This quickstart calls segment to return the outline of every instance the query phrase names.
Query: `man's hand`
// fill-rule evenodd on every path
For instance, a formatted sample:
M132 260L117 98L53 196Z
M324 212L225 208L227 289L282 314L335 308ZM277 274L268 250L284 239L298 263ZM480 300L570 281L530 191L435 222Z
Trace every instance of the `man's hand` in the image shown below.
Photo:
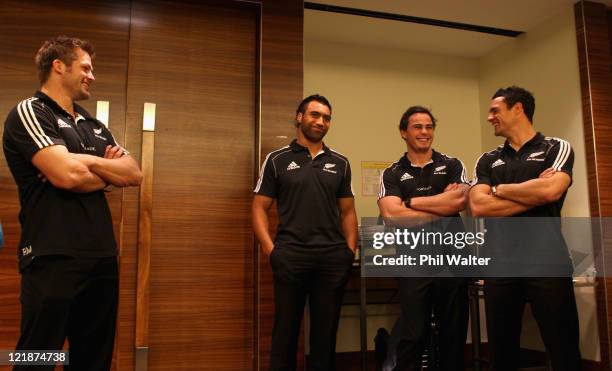
M459 189L459 184L455 183L451 183L447 185L443 192L447 192L452 191Z
M394 209L387 208L386 212L392 215L385 215L381 202L383 199L379 200L379 208L383 217L398 217L402 216L413 217L418 217L423 215L409 215L409 213L426 213L430 216L436 217L449 216L454 215L464 209L466 205L466 195L469 188L468 184L458 183L450 183L445 188L442 193L430 196L425 196L415 197L411 199L410 208L403 208L403 203Z
M517 202L533 207L555 202L561 198L571 183L571 179L570 175L562 171L556 171L552 168L548 168L539 174L538 178L531 179L521 183L501 184L497 186L497 195L498 197Z
M111 147L107 146L105 149L105 157L101 157L85 154L79 154L71 153L70 155L85 165L89 170L102 178L107 184L111 184L118 187L137 186L141 183L143 175L136 161L130 156L125 154L123 149L118 146Z
M502 217L515 215L526 211L532 208L532 206L525 205L520 203L492 195L491 185L483 184L477 184L472 186L469 192L469 205L472 217Z
M556 172L556 171L553 167L545 169L542 173L539 174L538 178L549 178L553 176Z
M123 148L119 146L115 146L107 145L105 151L104 158L109 159L117 159L122 157L124 153L124 149Z
M264 254L268 259L269 261L271 253L274 249L274 245L266 246L265 247L262 243L261 248L262 246L262 251Z
M82 193L86 193L103 189L106 186L104 180L89 170L87 166L82 163L69 152L65 146L61 145L54 145L42 149L35 154L32 159L32 164L42 173L38 177L42 182L49 181L53 186L70 191Z

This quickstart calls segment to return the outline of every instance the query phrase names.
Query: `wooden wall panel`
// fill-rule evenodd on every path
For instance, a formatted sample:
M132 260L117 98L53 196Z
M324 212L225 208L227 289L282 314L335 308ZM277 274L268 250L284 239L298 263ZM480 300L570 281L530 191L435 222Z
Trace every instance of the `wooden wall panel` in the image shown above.
M612 99L610 92L612 88L612 46L610 13L604 4L582 1L575 4L575 14L583 111L583 114L591 215L595 217L608 217L612 216L612 156ZM611 369L611 355L610 341L612 326L612 284L612 260L612 236L605 229L598 232L594 242L595 264L598 272L597 301L598 323L602 365L606 371Z
M260 147L259 158L260 163L267 152L287 144L294 134L295 129L292 125L295 107L302 97L302 33L303 5L302 1L264 0L261 6L260 62L261 74L259 81L261 89L259 113L261 118L260 134L261 142L256 144L255 149ZM119 370L131 370L134 364L133 343L135 309L134 306L136 261L137 219L137 209L138 195L136 191L129 189L124 192L122 241L121 304L119 316L118 351L117 358ZM253 369L267 370L273 315L273 298L271 272L267 261L258 259L254 278L255 290L253 301L256 309L253 314L253 347L255 351L253 359ZM140 133L139 125L128 125L126 132L126 140L135 157L139 159ZM127 112L127 121L138 123L141 118L141 112ZM252 169L255 177L259 166L257 166ZM234 6L241 6L241 2L235 2ZM225 5L231 4L226 0Z
M119 143L124 141L125 119L125 80L127 72L127 47L130 5L120 1L99 2L91 0L80 2L78 8L72 1L18 1L8 0L2 2L0 10L0 63L3 72L0 76L0 135L2 135L5 118L10 109L21 100L31 96L39 86L34 65L34 55L44 40L60 34L64 34L90 40L97 49L97 58L93 61L96 80L92 86L92 98L79 103L95 116L96 100L110 100L110 127ZM0 150L0 216L5 232L6 242L5 247L0 253L0 349L11 349L16 345L19 329L19 278L16 261L16 247L19 241L20 228L17 218L19 208L16 187L7 166L3 154ZM119 240L122 190L115 190L108 195L115 228L115 235Z
M607 9L608 27L609 48L609 49L611 56L610 58L612 59L612 9ZM611 69L611 73L612 71L612 63L610 67Z
M303 1L263 0L262 44L261 109L261 139L260 165L267 153L288 144L295 135L295 128L293 124L295 116L295 110L303 95ZM268 370L274 310L272 275L268 260L259 252L258 295L259 312L258 331L258 348L259 370ZM299 368L303 367L303 351L298 358ZM274 215L270 223L274 228L278 220Z
M241 370L251 368L253 360L254 276L254 244L250 220L250 205L255 163L257 26L258 14L253 7L232 8L197 4L193 2L137 1L133 3L128 84L128 125L141 127L143 102L151 102L157 105L156 119L151 261L149 350L150 370Z

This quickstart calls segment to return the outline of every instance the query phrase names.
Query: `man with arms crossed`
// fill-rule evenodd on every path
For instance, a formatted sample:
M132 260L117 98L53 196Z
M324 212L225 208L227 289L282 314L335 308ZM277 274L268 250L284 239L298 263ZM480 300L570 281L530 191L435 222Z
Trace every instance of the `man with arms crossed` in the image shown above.
M324 96L313 95L303 99L296 112L297 137L290 145L270 153L263 163L253 202L253 227L264 254L269 257L274 274L275 314L270 364L270 370L295 370L297 345L305 303L308 297L310 308L310 357L307 365L309 370L329 371L335 369L335 355L336 335L344 289L354 258L357 240L357 220L351 183L351 172L349 163L346 157L330 149L322 141L331 124L331 105ZM268 212L275 198L277 201L279 224L274 243L270 235Z
M493 95L487 120L493 125L495 134L506 138L505 143L480 157L476 166L476 177L469 194L469 205L474 217L539 217L558 218L571 180L573 161L573 152L569 143L562 139L546 137L534 130L533 123L535 100L531 93L520 87L512 86L498 91ZM498 277L486 278L484 287L488 336L491 355L491 369L495 371L506 370L516 370L518 366L522 317L525 303L529 301L555 371L580 371L580 362L578 318L571 274L573 267L558 222L551 220L548 230L528 231L528 223L522 224L522 235L543 238L543 243L532 244L523 252L527 254L541 254L549 252L551 257L565 267L566 274L562 277ZM500 229L495 236L487 236L487 240L495 239L495 244L485 248L492 249L520 250L523 243L512 245L507 240L517 239L516 234L508 232L508 222L505 229ZM521 264L514 267L516 273L526 265ZM504 251L500 253L511 256L514 251ZM547 225L537 223L540 228ZM546 268L541 264L538 269ZM534 248L540 251L528 251Z
M94 81L92 59L95 51L89 42L62 36L45 41L38 51L35 60L41 87L32 97L22 101L10 112L6 120L3 138L4 153L19 190L22 233L18 251L21 280L21 334L16 350L61 350L67 337L69 342L69 370L110 370L113 351L118 297L117 251L109 208L103 190L110 184L121 187L139 185L142 177L137 163L116 142L106 127L74 102L90 98L90 86ZM55 366L16 366L15 370L36 369L51 369Z
M399 160L384 171L382 175L378 204L381 215L388 223L411 224L420 220L424 222L431 221L444 216L459 217L459 212L465 208L467 191L469 187L465 169L461 161L438 152L432 149L436 120L428 109L420 106L412 106L401 117L399 128L401 137L406 143L407 152ZM420 370L420 364L431 320L432 307L440 327L440 336L441 370L463 370L463 354L467 334L468 314L468 302L466 280L462 278L439 278L427 277L425 271L422 277L401 277L399 281L401 316L399 320L400 338L396 348L388 353L396 353L397 361L394 370ZM432 251L420 251L427 254ZM384 364L389 365L389 359Z

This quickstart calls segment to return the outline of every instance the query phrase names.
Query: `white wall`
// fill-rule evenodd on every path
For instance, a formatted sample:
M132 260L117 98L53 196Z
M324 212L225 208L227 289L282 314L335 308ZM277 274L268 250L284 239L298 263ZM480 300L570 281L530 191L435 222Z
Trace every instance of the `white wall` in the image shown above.
M470 170L477 157L476 153L481 147L480 129L478 125L480 115L478 101L478 64L476 59L443 56L388 49L367 48L351 45L342 45L306 39L304 43L304 95L319 93L330 99L333 109L333 118L330 130L325 140L329 146L348 156L353 170L353 184L356 195L357 212L360 217L379 216L375 197L362 197L361 161L397 161L407 149L400 137L398 129L400 117L410 105L421 105L431 108L434 116L438 118L438 125L435 132L434 149L462 159Z

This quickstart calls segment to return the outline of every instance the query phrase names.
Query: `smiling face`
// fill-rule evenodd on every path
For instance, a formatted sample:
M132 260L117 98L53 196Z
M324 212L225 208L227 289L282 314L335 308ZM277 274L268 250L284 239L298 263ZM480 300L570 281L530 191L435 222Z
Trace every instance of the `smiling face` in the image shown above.
M69 66L64 65L63 72L61 79L61 83L66 92L69 94L73 101L88 99L90 95L89 89L91 84L95 80L92 63L90 55L78 47L75 51L76 57ZM59 62L63 64L60 60Z
M298 135L302 136L310 142L315 143L321 142L329 129L331 121L331 114L328 106L317 101L311 101L307 106L304 113L298 112L296 119L298 126Z
M494 132L496 136L507 136L515 121L520 110L522 110L522 106L520 102L515 104L512 108L508 108L507 104L504 99L504 97L497 97L491 101L488 118L487 119L490 124L494 126Z
M409 116L408 123L406 130L400 130L400 134L407 144L409 151L419 153L423 153L429 151L432 145L434 137L434 125L430 116L425 113L416 113Z

